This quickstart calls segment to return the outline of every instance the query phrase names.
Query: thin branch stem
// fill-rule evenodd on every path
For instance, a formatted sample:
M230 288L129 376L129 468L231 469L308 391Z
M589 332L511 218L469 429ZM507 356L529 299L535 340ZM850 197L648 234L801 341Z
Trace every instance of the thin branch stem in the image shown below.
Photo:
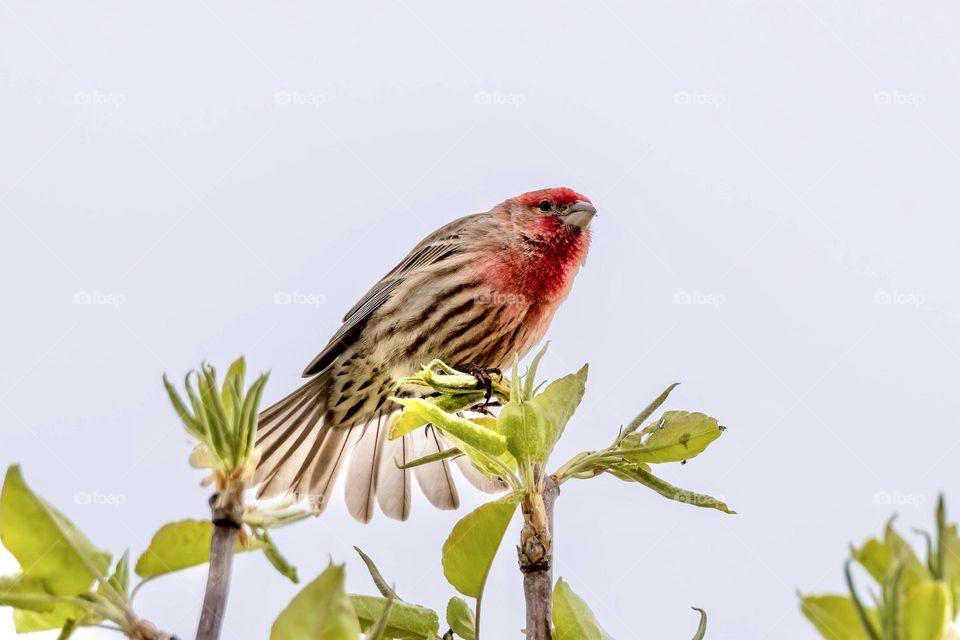
M482 592L476 599L476 604L474 614L474 636L476 640L480 640L481 609L482 597Z
M552 578L552 557L554 522L554 503L560 492L559 484L554 476L543 477L542 491L527 495L524 501L524 526L521 536L521 545L518 549L520 568L523 573L524 592L526 604L526 636L528 640L551 640Z
M151 576L141 580L139 583L134 586L130 593L129 602L132 606L133 602L141 589L144 586L159 576Z
M243 508L241 483L235 485L228 485L222 492L211 497L210 503L214 528L211 541L209 570L203 607L196 637L197 640L217 640L220 636L226 604L235 548L242 525Z

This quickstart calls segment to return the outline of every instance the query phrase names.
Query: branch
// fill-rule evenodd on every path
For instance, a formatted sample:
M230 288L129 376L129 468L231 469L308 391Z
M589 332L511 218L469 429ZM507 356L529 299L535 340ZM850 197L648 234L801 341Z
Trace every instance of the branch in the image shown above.
M209 571L201 616L196 637L197 640L217 640L220 635L226 604L235 548L242 525L243 508L242 495L242 483L230 483L222 493L211 496L210 503L214 528L211 541Z
M523 503L524 525L521 535L521 545L518 549L520 569L524 576L524 592L526 603L526 640L551 640L551 616L553 581L552 576L552 545L554 525L554 503L560 492L559 484L554 476L546 476L541 493L528 494Z

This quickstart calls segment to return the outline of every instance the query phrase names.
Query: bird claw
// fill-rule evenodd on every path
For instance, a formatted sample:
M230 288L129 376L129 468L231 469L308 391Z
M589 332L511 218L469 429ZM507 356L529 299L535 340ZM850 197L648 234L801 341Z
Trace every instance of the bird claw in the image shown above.
M470 408L471 411L488 416L492 416L495 414L489 409L503 406L499 400L493 399L495 400L487 400Z
M474 376L485 390L485 401L483 406L489 405L493 394L493 375L497 375L498 381L502 381L503 377L502 371L498 368L487 368L468 363L464 363L454 367L458 371Z

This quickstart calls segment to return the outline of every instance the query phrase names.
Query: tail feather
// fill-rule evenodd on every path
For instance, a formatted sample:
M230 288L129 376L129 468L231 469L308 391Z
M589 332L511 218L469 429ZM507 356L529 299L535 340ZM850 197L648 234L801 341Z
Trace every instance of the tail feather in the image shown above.
M399 468L410 461L412 452L411 436L407 435L400 438L385 441L383 448L378 475L376 495L378 504L386 516L403 521L409 517L411 508L410 470Z
M372 519L374 501L377 488L381 456L387 432L383 412L378 412L373 420L366 425L353 452L348 475L345 495L348 511L358 520L365 523Z
M291 492L296 499L305 499L320 512L328 505L339 472L350 458L345 491L348 511L359 521L368 522L373 518L375 501L388 517L404 521L409 517L412 503L410 471L398 467L413 459L437 453L449 447L439 432L429 426L392 441L386 439L392 411L384 409L362 416L355 416L352 424L342 426L332 423L326 395L327 381L320 375L261 413L257 441L262 456L253 482L259 485L257 497L269 498ZM440 509L457 509L460 499L448 461L444 460L414 468L417 483L431 504ZM494 480L487 480L467 463L458 462L470 483L485 491L496 492L503 488Z
M323 441L325 429L316 427L321 415L321 406L309 407L276 439L268 444L254 478L255 483L263 483L258 493L258 497L269 498L291 489L296 490L299 479L311 461L311 457Z
M478 490L491 494L505 492L510 486L504 481L498 478L488 477L477 469L467 456L459 456L455 460L460 471L467 481Z
M258 422L257 437L257 445L263 453L262 462L268 461L311 412L314 408L323 403L322 387L316 381L311 381L260 414Z
M460 503L458 492L447 461L441 461L414 467L414 473L421 490L433 506L445 510L453 510L458 508ZM429 426L410 434L414 442L415 459L441 452L447 448L447 444L433 427Z
M313 428L320 420L323 407L319 402L314 401L289 416L287 424L284 428L276 430L271 434L263 439L260 444L262 453L261 468L290 466L287 460L292 457L298 457L301 451L306 451L309 447L304 445L307 440L317 435L313 432Z
M258 440L268 436L273 431L282 426L284 422L281 416L323 395L323 384L319 377L306 383L259 414Z
M357 436L361 431L355 428L338 428L326 429L323 438L323 444L310 466L309 472L302 477L310 478L303 488L298 485L294 490L297 499L306 497L311 507L322 513L328 504L339 472L349 455L349 451L356 442Z
M291 487L298 472L308 462L307 457L312 447L305 442L320 437L319 429L314 429L322 414L323 404L322 387L314 380L304 385L260 414L256 444L261 452L261 458L253 480L254 484L259 484L258 497L269 498L283 493Z

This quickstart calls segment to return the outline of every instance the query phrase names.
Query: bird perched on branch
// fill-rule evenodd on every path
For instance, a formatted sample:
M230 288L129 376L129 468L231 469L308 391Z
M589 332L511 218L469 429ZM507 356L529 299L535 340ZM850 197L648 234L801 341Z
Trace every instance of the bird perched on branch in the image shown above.
M311 380L260 414L257 444L262 454L254 481L260 485L259 497L270 497L289 492L320 510L326 507L339 470L347 464L346 499L349 512L364 523L372 519L375 499L387 516L403 520L409 516L411 499L410 471L398 466L448 448L440 433L428 426L395 440L387 440L390 421L401 408L388 398L396 393L397 380L412 373L436 357L448 363L484 369L505 368L541 340L586 257L590 242L589 224L597 211L588 198L566 187L533 191L507 200L487 212L466 216L445 225L424 239L345 315L342 326L302 373ZM444 510L459 507L458 494L447 459L411 469L422 491L433 505ZM456 460L468 481L487 491L495 487L462 457Z

